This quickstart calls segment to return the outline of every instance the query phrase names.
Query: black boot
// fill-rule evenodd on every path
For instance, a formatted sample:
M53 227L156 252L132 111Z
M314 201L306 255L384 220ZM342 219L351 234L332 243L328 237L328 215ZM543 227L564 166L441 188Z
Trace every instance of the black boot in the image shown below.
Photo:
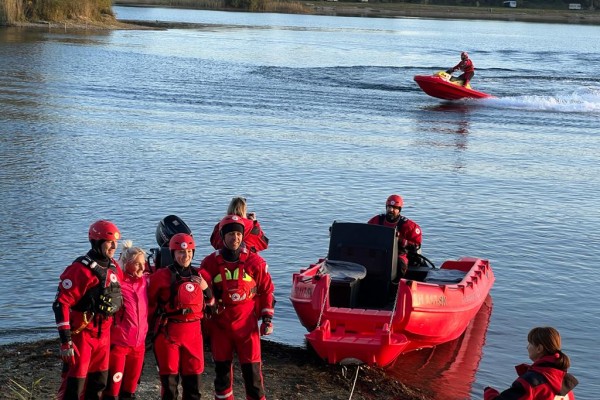
M246 395L248 399L259 400L264 398L265 394L261 369L261 362L255 363L249 363L241 364L242 375L244 380Z
M105 371L100 371L88 373L86 382L85 387L85 400L100 400L102 396L102 392L106 389L108 378L108 370Z
M178 391L179 375L160 375L161 387L161 400L176 400L178 396Z
M201 374L195 374L193 375L182 375L181 379L183 392L182 396L182 400L199 400L201 397Z

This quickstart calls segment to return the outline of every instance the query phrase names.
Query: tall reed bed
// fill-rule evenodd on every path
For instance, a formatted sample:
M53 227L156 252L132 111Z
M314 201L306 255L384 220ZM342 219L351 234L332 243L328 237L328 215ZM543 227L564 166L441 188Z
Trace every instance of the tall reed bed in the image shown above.
M0 0L0 25L4 25L13 23L24 19L24 12L23 8L24 2L23 0Z
M101 20L106 15L113 16L112 9L112 0L0 0L0 24L6 25L21 21L35 21L39 20L48 21L63 21L71 19L83 19L93 21Z

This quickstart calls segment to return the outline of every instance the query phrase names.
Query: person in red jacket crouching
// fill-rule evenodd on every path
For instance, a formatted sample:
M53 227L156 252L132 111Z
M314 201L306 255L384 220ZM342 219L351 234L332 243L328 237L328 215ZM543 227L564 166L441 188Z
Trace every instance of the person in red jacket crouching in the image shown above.
M204 258L200 266L200 273L212 288L217 302L217 311L207 322L206 326L209 334L216 375L214 383L216 400L233 400L233 353L236 352L240 363L246 392L246 400L265 400L261 361L260 335L270 335L273 330L272 320L274 313L274 288L267 264L262 257L242 246L245 230L243 219L236 215L228 215L219 223L219 230L223 243L222 248ZM258 322L260 317L262 321L259 329Z
M168 241L174 262L166 268L162 268L150 275L148 292L150 325L155 354L159 370L162 400L173 400L178 398L178 385L181 378L182 398L186 400L196 400L201 398L201 374L204 370L204 354L201 324L205 305L210 306L215 303L211 290L196 268L190 266L195 250L195 243L191 234L177 233Z
M533 365L521 364L515 367L519 378L515 380L510 388L501 392L488 386L484 390L484 400L575 400L573 389L578 383L577 379L566 371L570 366L570 358L561 351L561 340L559 332L551 327L535 327L528 334L528 349L529 358L533 361Z
M128 240L123 243L123 249L120 256L119 261L124 271L121 289L123 300L123 307L115 314L110 336L111 344L108 385L103 394L102 400L115 400L134 399L136 390L142 371L145 353L145 341L148 330L148 310L147 277L144 273L146 265L146 254L144 250L138 247L133 247L132 242Z

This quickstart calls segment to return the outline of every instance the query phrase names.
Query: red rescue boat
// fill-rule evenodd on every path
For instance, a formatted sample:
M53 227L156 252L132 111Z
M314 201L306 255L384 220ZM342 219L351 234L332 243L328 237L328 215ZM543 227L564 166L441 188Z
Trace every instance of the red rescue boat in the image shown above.
M486 98L492 98L495 97L486 93L474 90L469 85L465 86L461 86L463 82L453 77L449 74L443 71L440 71L433 75L426 76L424 75L417 75L413 78L424 92L430 96L446 100L457 100L467 98L473 98L477 99Z
M320 357L331 363L362 363L385 367L403 353L420 348L431 347L456 339L463 333L484 302L494 282L494 276L488 260L467 257L444 262L439 269L426 266L410 267L404 278L398 280L397 257L397 244L395 229L382 226L357 223L333 223L328 257L294 274L290 299L301 322L308 332L305 337Z

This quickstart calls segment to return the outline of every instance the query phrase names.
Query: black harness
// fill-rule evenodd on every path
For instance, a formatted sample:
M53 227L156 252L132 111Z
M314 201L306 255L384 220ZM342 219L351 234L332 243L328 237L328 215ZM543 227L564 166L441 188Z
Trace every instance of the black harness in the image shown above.
M111 261L106 269L102 267L86 255L74 260L89 268L99 281L98 285L94 286L85 293L78 303L72 307L73 310L81 312L89 312L106 317L114 315L123 305L123 301L120 284L118 280L110 280L107 283L108 270L110 269L115 276L118 276L117 272L117 268Z

